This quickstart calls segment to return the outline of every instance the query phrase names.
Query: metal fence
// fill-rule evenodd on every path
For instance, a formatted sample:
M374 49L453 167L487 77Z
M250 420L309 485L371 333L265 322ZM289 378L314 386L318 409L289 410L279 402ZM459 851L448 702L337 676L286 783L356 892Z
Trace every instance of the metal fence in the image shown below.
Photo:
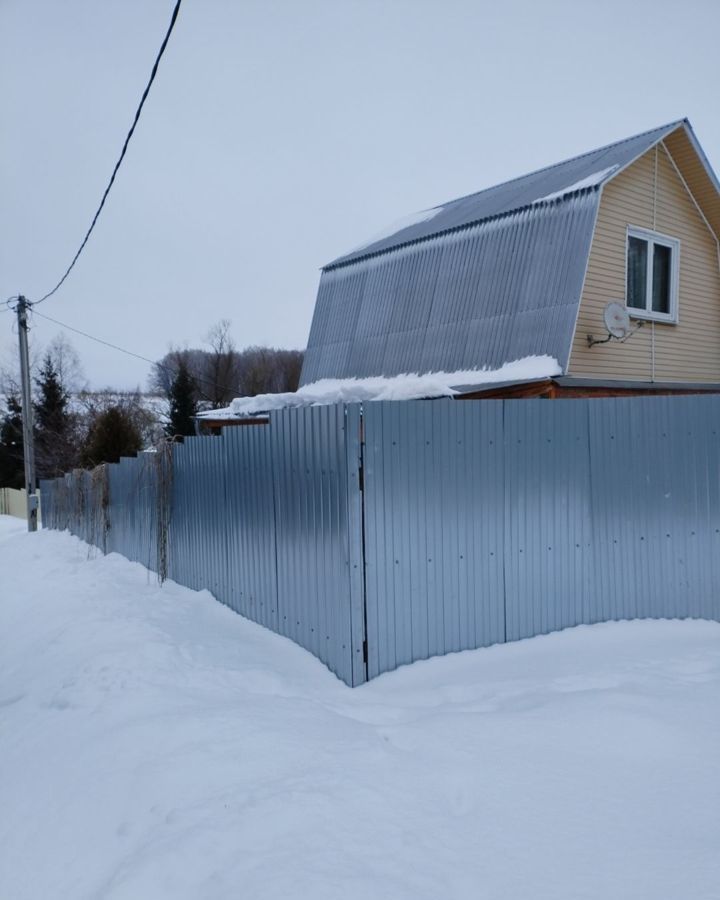
M421 658L518 639L582 623L645 617L720 617L720 399L709 395L615 399L439 401L339 405L274 412L268 425L230 428L220 437L194 437L162 454L149 454L42 484L45 527L66 528L105 551L116 551L192 588L208 588L223 604L306 647L349 685Z

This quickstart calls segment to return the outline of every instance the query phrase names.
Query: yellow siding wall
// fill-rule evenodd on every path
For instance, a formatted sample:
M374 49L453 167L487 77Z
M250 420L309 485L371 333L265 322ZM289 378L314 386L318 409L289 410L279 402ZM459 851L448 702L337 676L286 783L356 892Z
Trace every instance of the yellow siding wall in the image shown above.
M716 241L695 206L663 147L647 153L605 186L601 201L579 313L568 373L578 377L595 377L649 381L653 379L653 334L654 338L654 381L720 381L720 267ZM606 336L601 313L610 300L625 301L626 228L629 224L649 229L680 239L680 265L678 311L679 323L674 325L648 322L624 344L615 341L589 348L585 335Z

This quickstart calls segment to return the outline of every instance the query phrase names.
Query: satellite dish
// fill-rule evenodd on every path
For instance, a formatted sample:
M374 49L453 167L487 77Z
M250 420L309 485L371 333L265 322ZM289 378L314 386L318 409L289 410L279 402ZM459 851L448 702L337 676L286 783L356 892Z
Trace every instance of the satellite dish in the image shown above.
M597 339L591 334L587 334L588 347L609 342L614 339L624 342L642 326L643 322L641 320L633 329L628 312L622 303L614 301L606 304L603 314L603 320L608 333L607 337L603 339Z
M617 302L611 302L606 305L603 315L604 324L609 334L615 338L621 340L629 336L632 331L630 318L626 309L623 305Z

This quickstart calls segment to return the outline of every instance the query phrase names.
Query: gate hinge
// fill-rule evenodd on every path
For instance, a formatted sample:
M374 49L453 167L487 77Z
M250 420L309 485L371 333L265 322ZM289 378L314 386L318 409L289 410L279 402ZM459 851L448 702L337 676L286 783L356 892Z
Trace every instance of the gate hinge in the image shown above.
M362 464L358 468L358 482L360 492L364 491L364 468Z
M362 646L363 648L363 663L366 664L368 663L368 643L367 639L365 639Z

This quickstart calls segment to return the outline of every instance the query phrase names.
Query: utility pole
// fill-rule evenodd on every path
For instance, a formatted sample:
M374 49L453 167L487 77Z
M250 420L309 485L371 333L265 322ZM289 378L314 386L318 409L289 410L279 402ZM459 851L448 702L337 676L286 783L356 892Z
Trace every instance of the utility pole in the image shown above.
M28 531L33 532L37 531L38 503L35 482L33 411L31 392L27 331L27 317L28 303L25 297L19 295L17 303L17 311L22 391L22 412L25 484L26 491Z

